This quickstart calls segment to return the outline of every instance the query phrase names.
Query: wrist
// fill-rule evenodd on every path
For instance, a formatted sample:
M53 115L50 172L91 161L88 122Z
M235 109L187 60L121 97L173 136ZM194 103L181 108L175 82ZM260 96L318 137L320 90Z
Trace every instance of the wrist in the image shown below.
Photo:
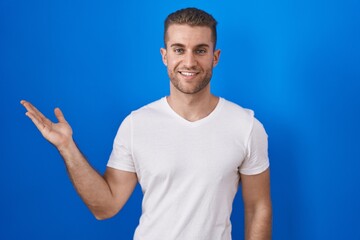
M62 156L64 157L71 154L72 153L77 150L77 148L76 144L72 138L67 141L63 142L61 145L57 146L57 149Z

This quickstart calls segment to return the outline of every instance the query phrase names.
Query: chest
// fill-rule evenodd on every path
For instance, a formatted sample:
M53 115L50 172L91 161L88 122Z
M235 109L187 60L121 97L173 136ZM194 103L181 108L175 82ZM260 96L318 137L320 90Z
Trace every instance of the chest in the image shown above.
M157 182L167 182L171 179L180 179L185 182L188 179L197 179L197 181L204 181L204 184L214 184L231 179L238 179L238 169L242 163L246 155L245 141L241 133L233 129L223 128L220 126L216 128L212 127L186 128L170 127L165 127L160 125L141 129L138 134L134 130L133 145L133 151L135 164L139 178L140 184L154 180Z

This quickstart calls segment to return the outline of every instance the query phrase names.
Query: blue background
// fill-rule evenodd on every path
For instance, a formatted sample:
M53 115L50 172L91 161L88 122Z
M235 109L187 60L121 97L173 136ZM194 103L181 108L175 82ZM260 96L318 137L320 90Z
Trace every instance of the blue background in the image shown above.
M1 190L0 239L131 239L141 211L141 193L139 186L120 214L110 220L96 221L74 191L60 157L55 149L44 140L27 117L19 101L23 99L30 100L53 120L53 107L61 107L74 130L74 137L93 166L103 174L112 146L112 142L121 121L130 111L168 94L169 82L158 49L163 46L163 21L168 13L187 6L199 7L213 14L218 21L218 46L222 51L219 65L215 68L212 83L213 92L256 112L256 116L265 126L269 136L269 153L271 160L271 187L274 217L273 226L273 240L290 239L360 239L359 221L360 211L359 169L360 129L360 2L355 0L333 1L318 0L288 1L218 1L212 0L180 1L41 1L0 0L0 106L1 114L0 137L0 184ZM234 203L233 217L233 239L243 239L243 211L240 193Z

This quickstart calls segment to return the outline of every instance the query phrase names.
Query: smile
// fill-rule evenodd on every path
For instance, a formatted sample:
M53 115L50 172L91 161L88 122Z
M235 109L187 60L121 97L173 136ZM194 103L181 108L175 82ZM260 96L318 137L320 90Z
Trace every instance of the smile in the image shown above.
M180 74L184 76L194 76L198 73L196 72L189 72L179 71Z

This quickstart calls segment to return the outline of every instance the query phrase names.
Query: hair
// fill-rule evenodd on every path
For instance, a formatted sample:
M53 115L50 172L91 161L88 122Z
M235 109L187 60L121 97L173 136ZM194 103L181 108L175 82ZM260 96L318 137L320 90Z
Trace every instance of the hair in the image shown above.
M164 43L166 48L166 45L167 31L170 25L175 24L180 24L194 26L203 26L208 27L211 29L212 35L212 39L214 43L214 49L215 49L217 38L217 32L216 30L217 22L212 15L202 10L195 8L184 8L186 9L181 9L168 15L164 23Z

